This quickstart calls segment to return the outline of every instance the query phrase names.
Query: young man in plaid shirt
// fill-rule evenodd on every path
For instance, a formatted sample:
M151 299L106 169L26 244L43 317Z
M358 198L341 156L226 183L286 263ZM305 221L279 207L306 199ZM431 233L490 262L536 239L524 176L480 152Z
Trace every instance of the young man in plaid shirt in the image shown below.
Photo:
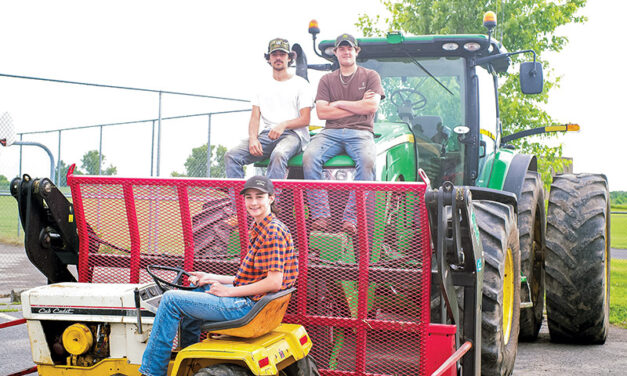
M275 199L273 183L264 176L254 176L247 181L240 194L244 195L247 212L253 217L254 221L250 234L247 254L242 261L235 276L219 275L201 272L191 272L190 282L200 287L194 291L170 290L164 293L155 318L152 330L139 371L144 375L166 375L171 350L178 326L181 320L181 346L185 347L199 341L200 327L203 321L226 321L243 317L263 295L292 287L295 283L298 273L298 263L289 229L275 217L271 210Z

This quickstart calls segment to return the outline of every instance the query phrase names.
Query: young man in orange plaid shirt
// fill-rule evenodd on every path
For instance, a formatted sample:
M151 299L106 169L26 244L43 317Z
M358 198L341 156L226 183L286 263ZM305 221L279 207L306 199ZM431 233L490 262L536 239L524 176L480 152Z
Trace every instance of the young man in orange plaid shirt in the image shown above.
M248 250L235 276L219 275L201 272L192 272L189 281L199 287L195 291L169 290L164 293L155 318L152 330L139 371L144 375L166 375L171 350L178 326L181 320L181 346L185 347L199 341L200 327L203 321L223 321L237 319L247 314L257 300L267 293L287 289L295 284L298 273L298 263L289 229L275 217L271 210L275 199L273 184L268 178L261 176L254 176L247 181L240 194L244 195L247 212L254 220L249 239Z

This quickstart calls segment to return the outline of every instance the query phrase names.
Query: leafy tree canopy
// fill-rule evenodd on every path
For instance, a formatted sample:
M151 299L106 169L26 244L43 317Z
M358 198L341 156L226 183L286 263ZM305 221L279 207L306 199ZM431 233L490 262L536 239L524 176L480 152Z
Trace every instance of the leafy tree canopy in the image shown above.
M627 205L627 192L623 191L612 191L614 192L610 192L610 196L611 204L614 205Z
M8 190L10 182L7 177L1 174L0 175L0 190Z
M102 158L102 168L100 168L100 153L96 150L91 150L86 152L81 159L81 167L84 173L88 175L113 175L117 174L117 167L111 165L108 167L104 167L106 158L103 153Z
M356 24L366 36L385 35L384 30L379 27L382 22L387 25L387 30L400 30L406 33L419 35L438 34L486 34L482 22L483 14L489 10L496 12L498 23L493 35L497 39L510 51L533 49L538 55L538 60L543 63L545 72L545 83L543 93L531 96L521 94L517 72L501 77L500 100L501 119L505 135L532 128L554 125L554 120L541 106L547 103L550 90L559 83L559 78L552 78L549 61L542 58L545 52L560 52L568 42L568 37L557 34L556 29L560 26L572 23L582 23L586 21L586 17L577 15L577 11L586 5L586 0L560 0L556 1L536 0L511 0L505 1L480 0L381 0L390 13L389 17L360 15ZM527 139L521 139L513 142L523 153L534 154L539 157L539 169L545 181L545 185L550 184L550 170L561 170L565 162L561 158L562 146L550 146ZM515 55L511 57L514 63L530 59L524 55ZM556 133L539 136L544 139L556 136Z
M207 144L194 148L184 164L186 173L172 172L172 177L207 177L207 150ZM226 146L218 145L211 145L210 158L211 162L210 167L210 177L226 177L224 161L224 156L227 150Z

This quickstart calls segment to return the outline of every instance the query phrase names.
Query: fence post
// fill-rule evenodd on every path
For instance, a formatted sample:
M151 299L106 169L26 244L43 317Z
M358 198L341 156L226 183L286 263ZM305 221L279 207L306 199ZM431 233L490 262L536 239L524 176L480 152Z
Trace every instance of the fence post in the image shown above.
M159 96L158 117L158 126L157 147L157 173L156 171L158 178L160 175L160 159L161 137L161 133L162 105L162 93L163 92L159 91Z
M151 145L151 149L150 168L150 176L153 177L154 175L154 158L155 138L155 120L153 120L152 123L152 128Z
M61 172L61 164L60 166L61 158L61 142L62 138L61 136L62 130L58 130L58 156L56 174L56 186L60 188L60 184L61 176L60 178Z
M104 126L100 125L99 140L99 158L98 175L102 175L102 145L103 127Z
M208 126L207 147L207 164L206 175L207 177L211 177L211 169L210 171L211 165L211 125L212 115L210 112L208 115Z

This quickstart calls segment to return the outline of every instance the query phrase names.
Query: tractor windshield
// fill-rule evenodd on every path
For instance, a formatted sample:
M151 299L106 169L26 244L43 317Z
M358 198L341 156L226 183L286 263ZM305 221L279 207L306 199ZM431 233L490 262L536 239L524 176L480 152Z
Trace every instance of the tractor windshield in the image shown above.
M427 174L435 187L448 180L456 184L463 184L464 147L454 135L453 128L464 124L465 104L465 60L457 57L439 57L420 58L400 57L398 58L379 58L360 61L360 65L377 71L381 77L386 99L382 101L376 120L378 122L403 122L409 124L413 132L418 154L418 164Z

